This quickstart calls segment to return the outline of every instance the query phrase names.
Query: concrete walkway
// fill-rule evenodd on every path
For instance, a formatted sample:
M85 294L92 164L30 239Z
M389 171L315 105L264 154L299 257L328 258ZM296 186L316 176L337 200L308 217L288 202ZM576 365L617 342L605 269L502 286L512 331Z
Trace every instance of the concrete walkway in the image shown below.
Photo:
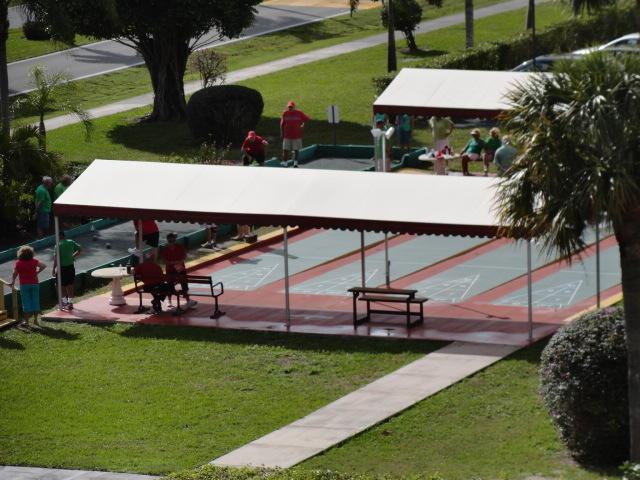
M0 480L151 480L159 477L143 475L123 473L116 473L93 471L69 470L30 467L0 466Z
M383 33L357 40L351 41L266 63L230 72L227 76L227 83L234 83L277 72L294 67L384 44L387 40L387 34ZM115 114L150 105L153 103L153 94L149 93L88 110L93 119ZM475 10L473 18L478 19L527 7L528 0L511 0L506 2L493 5ZM423 22L419 25L417 33L425 33L459 24L464 21L464 12L451 15ZM70 115L63 115L44 121L47 131L80 122L77 117ZM201 88L201 83L197 81L185 84L185 94L191 94ZM399 33L395 36L400 40L403 36ZM549 0L537 0L538 4Z
M276 431L254 441L211 462L220 466L258 466L287 468L297 464L397 414L424 399L483 369L516 351L519 347L490 344L476 344L455 342L399 369Z

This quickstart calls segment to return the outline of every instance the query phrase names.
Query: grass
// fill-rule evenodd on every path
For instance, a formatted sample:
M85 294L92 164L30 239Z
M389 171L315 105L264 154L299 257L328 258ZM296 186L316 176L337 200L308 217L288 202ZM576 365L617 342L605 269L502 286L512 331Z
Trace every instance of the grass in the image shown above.
M572 462L561 444L537 393L540 354L544 345L539 344L517 353L479 373L424 401L396 417L302 464L301 468L316 469L328 469L351 473L407 475L428 475L438 473L446 480L545 478L580 479L594 479L618 477L617 472L593 472L582 469Z
M378 9L361 10L352 16L345 15L298 27L215 48L227 56L229 71L248 67L329 46L366 37L384 31L381 25ZM87 109L129 98L140 94L149 93L152 89L148 73L144 65L75 82L78 88L77 94L83 108ZM425 6L423 12L423 20L433 19L461 11L464 5L464 0L449 0L441 9ZM502 0L476 0L474 4L475 8L497 3ZM189 71L185 77L185 81L198 80L198 74ZM61 114L60 112L50 112L48 118ZM22 119L31 122L33 118ZM404 46L399 42L399 47Z
M64 50L71 47L63 43L47 40L27 40L24 36L21 28L9 29L9 36L7 42L7 58L9 63L46 54ZM84 45L96 41L88 37L77 35L74 46Z
M0 420L0 465L28 465L156 473L196 467L294 420L444 344L441 343L276 334L193 328L113 325L49 324L41 330L27 333L14 329L0 334L0 375L3 380L0 402L4 407Z
M272 141L269 154L278 155L279 116L287 99L293 98L313 120L306 125L305 144L322 143L331 138L331 130L326 120L326 107L331 104L340 105L342 121L338 129L338 143L369 144L370 138L371 105L375 96L370 78L384 72L386 63L386 47L382 45L249 80L242 84L259 90L264 97L265 109L257 130ZM97 158L148 160L161 160L167 155L174 153L187 154L195 148L184 124L167 123L155 124L139 124L135 120L149 111L144 108L95 120L96 130L90 143L77 141L81 131L78 125L58 129L48 134L48 145L53 150L62 152L68 161L87 162ZM521 31L525 9L478 20L476 24L476 34L479 42L506 38ZM464 25L457 25L426 35L433 50L438 54L463 48ZM556 4L543 4L537 10L537 21L540 28L565 20L571 13ZM431 139L427 128L416 130L415 141L418 145L431 144ZM468 132L456 131L453 137L454 148L461 149L468 137ZM409 58L400 52L400 64L411 65ZM424 44L425 38L421 35L417 37L419 44Z

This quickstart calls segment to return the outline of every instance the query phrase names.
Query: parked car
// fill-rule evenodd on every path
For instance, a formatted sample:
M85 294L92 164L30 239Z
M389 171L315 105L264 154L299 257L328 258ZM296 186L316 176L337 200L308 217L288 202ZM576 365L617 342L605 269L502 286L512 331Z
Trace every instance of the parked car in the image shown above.
M577 50L572 53L582 55L590 53L596 51L620 47L625 47L640 48L640 33L632 33L618 38L606 44Z
M555 63L562 61L569 61L581 58L581 56L573 53L568 53L564 54L556 54L544 55L536 57L535 60L528 60L511 70L513 71L522 72L532 72L536 71L541 72L546 72L551 71Z

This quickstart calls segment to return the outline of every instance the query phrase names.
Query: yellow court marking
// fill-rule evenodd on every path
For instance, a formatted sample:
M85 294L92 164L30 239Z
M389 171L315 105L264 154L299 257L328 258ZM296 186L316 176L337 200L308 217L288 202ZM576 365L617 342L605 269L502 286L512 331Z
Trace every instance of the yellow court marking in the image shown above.
M619 302L623 297L621 292L617 294L612 296L608 298L601 300L601 308L606 308L611 306ZM572 321L582 315L589 312L597 309L596 305L592 305L592 306L569 317L562 322L567 323Z

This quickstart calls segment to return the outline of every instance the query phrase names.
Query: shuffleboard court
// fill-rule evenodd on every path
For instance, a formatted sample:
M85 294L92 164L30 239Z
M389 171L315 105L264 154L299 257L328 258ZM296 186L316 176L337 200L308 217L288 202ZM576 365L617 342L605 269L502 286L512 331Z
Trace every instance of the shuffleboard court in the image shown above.
M341 170L360 171L374 166L374 162L370 159L346 158L339 158L326 157L315 159L300 165L301 168L331 170Z
M305 238L289 242L289 274L293 275L359 249L360 245L360 236L358 232L334 230L325 230ZM284 251L280 246L253 258L239 258L231 265L216 271L211 276L215 282L223 282L225 290L235 290L248 291L255 290L267 284L284 278ZM366 233L364 242L368 245L384 239L383 234L373 233ZM192 290L202 290L199 286L193 284Z
M533 283L532 290L532 296L533 306L539 308L552 308L556 309L569 307L595 295L596 291L596 259L594 254L574 263L560 270ZM613 246L601 252L601 290L605 290L621 283L621 277L619 251L618 246ZM492 302L493 305L526 307L528 298L526 288L522 288Z
M389 258L391 262L390 277L396 279L417 271L438 262L489 241L485 238L465 237L450 237L431 235L415 236L410 240L389 248ZM359 261L354 261L296 285L291 288L291 293L315 295L331 295L340 296L351 295L347 290L355 285L359 285L361 281L361 267ZM378 252L367 256L365 280L368 286L378 286L385 283L384 252Z
M92 240L94 235L91 231L75 237L72 239L82 246L82 252L75 262L76 271L80 272L115 261L128 255L128 248L135 247L133 224L131 220L105 229L95 231L96 240ZM202 229L202 225L186 223L158 222L161 238L161 243L165 241L166 234L173 231L181 235ZM48 266L47 270L40 276L41 280L52 273L54 246L50 246L36 251L36 257ZM15 261L11 260L0 264L0 277L10 279L12 274Z

